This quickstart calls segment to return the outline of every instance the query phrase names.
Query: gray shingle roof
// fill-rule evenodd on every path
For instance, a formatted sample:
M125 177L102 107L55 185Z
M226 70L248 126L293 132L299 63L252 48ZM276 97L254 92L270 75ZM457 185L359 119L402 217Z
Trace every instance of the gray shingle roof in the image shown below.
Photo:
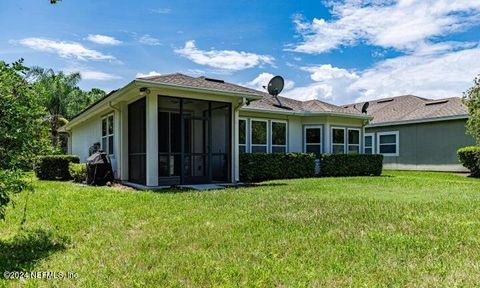
M399 96L369 101L368 114L374 117L370 124L378 124L390 122L407 121L446 117L461 116L467 115L468 113L466 106L462 103L461 98L455 97L434 100L411 95L402 95L404 96ZM360 110L364 102L343 106L349 109L355 107Z
M139 79L151 81L160 83L176 85L187 87L206 89L211 89L228 92L247 93L262 97L262 99L256 101L252 101L246 108L249 109L275 111L282 112L289 111L309 113L310 112L330 112L348 114L361 115L360 111L350 108L345 108L317 100L301 101L285 97L279 96L279 98L283 105L292 109L293 110L288 110L274 106L277 104L275 99L270 95L268 93L231 83L204 77L193 77L183 74L178 73L174 74L137 78Z

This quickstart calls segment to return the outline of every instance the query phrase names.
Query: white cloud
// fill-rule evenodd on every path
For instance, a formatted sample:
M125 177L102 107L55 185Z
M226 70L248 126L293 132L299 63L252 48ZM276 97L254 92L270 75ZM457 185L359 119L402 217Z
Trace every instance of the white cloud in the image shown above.
M273 65L274 59L272 56L266 55L261 55L247 52L230 50L214 50L206 51L198 49L195 44L195 41L191 40L186 42L184 47L180 49L176 49L175 52L180 55L191 60L196 63L201 65L205 65L225 70L237 71L267 64Z
M463 91L472 85L473 78L480 73L480 45L459 50L455 49L455 45L451 45L450 51L444 46L425 47L420 52L381 61L372 67L363 71L351 71L329 65L324 65L312 67L304 67L303 70L310 72L310 76L313 81L305 86L295 88L287 92L286 96L301 100L317 99L330 101L334 103L341 104L370 100L386 97L409 94L435 99L448 97L461 96Z
M162 45L159 39L155 38L148 34L144 34L137 40L142 44L154 46Z
M91 41L91 42L103 45L118 45L122 43L122 41L118 40L113 37L105 35L95 34L96 35L89 34L87 38L87 40Z
M244 85L260 91L266 91L263 87L263 86L267 86L269 82L275 75L274 75L270 73L262 72L264 73L260 73L255 79L244 84ZM295 84L294 81L289 80L285 79L284 92L293 88Z
M81 60L115 60L116 58L110 55L106 55L98 51L86 48L82 44L75 42L57 41L41 38L26 38L18 41L21 45L27 46L32 49L46 52L55 53L64 58L75 58Z
M461 31L478 23L480 19L480 1L462 0L455 1L447 0L380 0L376 1L368 0L345 0L343 1L329 2L332 16L331 20L315 18L311 21L305 21L301 15L295 15L294 22L297 31L302 38L302 42L288 46L288 50L313 54L322 53L343 46L352 46L362 42L386 48L393 48L405 51L410 51L414 50L423 43L436 37L446 35L453 32Z
M82 79L87 80L107 81L112 80L121 79L122 77L115 75L103 72L90 70L83 70L85 71L80 71L80 73L82 77Z
M162 74L156 71L151 71L147 73L144 73L140 72L136 74L136 78L150 77L153 76L159 76Z
M155 9L150 9L150 12L156 14L169 14L173 11L171 9L167 8L159 8Z

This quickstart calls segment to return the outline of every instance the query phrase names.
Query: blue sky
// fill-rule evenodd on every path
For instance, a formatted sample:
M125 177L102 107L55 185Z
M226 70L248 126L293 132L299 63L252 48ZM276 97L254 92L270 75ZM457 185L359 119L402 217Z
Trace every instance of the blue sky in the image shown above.
M138 76L179 72L194 76L204 75L260 89L272 75L282 75L288 80L283 95L302 100L317 99L339 104L404 94L411 94L434 98L458 96L471 85L474 77L480 73L480 1L460 0L398 0L292 1L144 1L108 0L86 1L64 0L56 5L50 5L48 0L3 0L0 12L0 59L10 62L23 57L26 64L82 73L81 87L85 89L96 87L109 91L120 87Z

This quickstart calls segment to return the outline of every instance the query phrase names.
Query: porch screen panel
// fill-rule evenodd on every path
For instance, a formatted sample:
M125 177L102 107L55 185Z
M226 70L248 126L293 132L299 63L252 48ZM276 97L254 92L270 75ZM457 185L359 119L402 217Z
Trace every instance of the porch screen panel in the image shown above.
M215 181L225 182L229 181L231 156L230 158L231 142L231 104L228 103L212 102L211 109L211 123L212 129L211 150L212 154L211 158L212 180Z
M128 160L129 182L146 185L146 99L142 98L128 106Z

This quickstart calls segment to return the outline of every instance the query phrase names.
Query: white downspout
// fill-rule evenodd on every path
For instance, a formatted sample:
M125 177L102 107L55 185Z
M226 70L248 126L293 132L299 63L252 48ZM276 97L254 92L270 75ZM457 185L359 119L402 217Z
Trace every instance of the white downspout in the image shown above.
M233 121L232 125L233 139L234 139L232 147L233 153L233 163L232 167L233 173L232 181L235 185L236 184L240 181L239 177L239 149L238 145L239 139L238 127L239 109L244 106L247 102L246 98L242 96L242 99L240 103L234 108L233 115Z

